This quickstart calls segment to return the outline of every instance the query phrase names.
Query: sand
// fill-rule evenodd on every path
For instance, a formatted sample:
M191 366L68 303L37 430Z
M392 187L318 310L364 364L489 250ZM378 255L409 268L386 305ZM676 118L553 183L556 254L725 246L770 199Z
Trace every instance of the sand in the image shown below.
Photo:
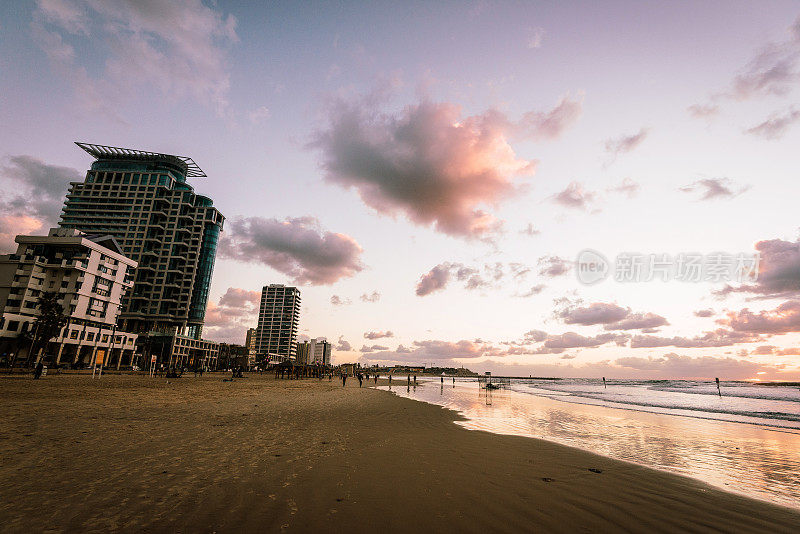
M206 375L202 378L161 379L113 374L94 381L86 375L51 375L37 382L28 377L0 377L0 459L0 532L93 532L126 531L168 532L383 531L389 532L666 531L800 532L800 512L716 490L702 483L541 440L466 430L455 424L454 412L359 386L354 379L343 390L339 381L291 381L255 376L223 383L223 375Z

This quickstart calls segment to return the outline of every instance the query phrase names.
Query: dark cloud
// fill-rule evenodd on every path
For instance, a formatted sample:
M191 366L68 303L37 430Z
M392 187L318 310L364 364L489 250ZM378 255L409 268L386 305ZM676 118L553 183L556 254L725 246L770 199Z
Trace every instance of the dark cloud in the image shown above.
M394 337L393 331L370 331L363 334L364 338L367 339L372 340L384 338L390 338Z
M438 231L449 235L468 238L488 238L499 230L500 223L487 209L514 193L513 179L518 176L534 174L536 162L519 158L508 142L509 136L548 138L558 136L576 117L581 104L565 99L549 113L527 113L517 124L498 111L491 110L479 115L463 117L458 106L448 103L423 102L408 106L397 115L382 114L367 102L336 102L329 108L329 125L316 133L310 146L320 151L327 181L344 187L355 189L364 203L381 214L390 215L403 214L414 224L433 227Z
M449 280L450 274L450 269L449 264L439 264L431 269L430 271L422 276L416 286L416 296L425 296L445 288Z
M649 129L643 127L639 132L629 135L624 135L618 138L606 140L605 145L605 151L615 157L618 155L630 152L640 145L645 140L649 133Z
M630 313L630 309L621 307L615 304L598 302L585 307L569 307L556 313L566 324L577 324L585 326L614 323L618 322L627 317Z
M351 351L353 350L351 344L345 340L344 340L343 336L340 336L338 340L338 344L336 345L335 350L340 351Z
M554 202L565 207L579 209L587 209L596 197L596 193L585 190L580 183L573 181L563 190L556 194L552 197Z
M374 291L369 294L365 293L360 296L360 300L364 302L373 303L377 302L381 299L381 295L378 291Z
M557 256L544 256L538 259L539 275L552 278L567 274L572 269L572 262L561 258Z
M638 313L630 313L623 319L619 321L604 325L604 330L630 330L639 329L648 332L654 332L658 327L669 325L668 321L663 317L654 313L648 312L644 313L640 312Z
M436 361L441 365L449 365L458 366L456 359L473 359L493 355L500 356L504 354L490 344L477 340L462 340L454 342L439 340L413 341L411 348L399 345L397 351L370 351L369 360L373 361L422 363Z
M342 297L338 295L332 295L330 298L330 303L335 306L340 306L349 305L353 303L348 298Z
M699 200L712 200L722 198L732 198L744 192L749 189L749 185L739 187L735 187L732 181L727 178L715 178L713 179L701 179L679 189L681 191L687 193L691 193L696 191L700 193Z
M0 251L13 251L15 235L33 232L46 233L47 228L56 227L70 182L82 180L80 172L71 168L47 164L36 158L25 155L7 157L0 168Z
M694 315L698 317L702 317L704 318L708 317L712 317L715 313L713 309L704 309L702 310L698 310L694 312Z
M779 239L757 241L755 248L760 257L757 280L752 283L735 286L727 285L713 293L718 296L725 297L733 293L740 293L749 294L756 298L788 298L795 297L800 291L800 240L792 242Z
M363 269L360 259L362 249L354 239L348 235L321 230L318 219L312 217L288 218L283 221L258 217L234 219L230 224L227 236L221 239L219 256L249 263L261 263L289 276L298 284L329 285L343 278L354 276Z
M360 350L361 353L370 353L382 351L388 351L389 349L388 347L375 344L377 345L366 346L368 345L362 345L361 349Z
M774 114L763 122L751 128L745 130L745 133L762 137L769 140L776 140L781 138L791 126L800 121L800 111L791 108L789 111L783 114Z
M230 287L222 297L220 298L219 303L221 306L225 306L233 308L243 308L249 305L257 308L260 304L261 292L257 291L252 291L239 288Z

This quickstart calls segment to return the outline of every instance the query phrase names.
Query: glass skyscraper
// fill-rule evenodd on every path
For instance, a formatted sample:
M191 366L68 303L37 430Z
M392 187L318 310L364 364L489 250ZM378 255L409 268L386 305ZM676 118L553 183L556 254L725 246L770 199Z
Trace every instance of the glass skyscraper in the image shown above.
M83 143L75 143L95 158L83 182L72 182L61 217L61 227L75 228L90 234L104 234L116 237L125 255L138 262L134 288L126 297L118 324L123 330L139 333L156 332L182 335L200 339L219 236L225 219L209 198L195 193L187 178L206 177L205 173L188 157Z

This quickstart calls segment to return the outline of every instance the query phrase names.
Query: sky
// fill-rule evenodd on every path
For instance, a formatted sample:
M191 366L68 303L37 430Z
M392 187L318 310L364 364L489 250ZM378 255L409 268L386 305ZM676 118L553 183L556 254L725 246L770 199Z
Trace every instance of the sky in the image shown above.
M204 337L243 344L246 328L255 326L261 287L272 282L299 286L302 296L301 337L325 337L334 344L333 363L448 365L517 376L800 380L800 221L797 206L800 130L800 5L797 1L745 2L273 2L41 0L0 3L0 252L10 252L17 233L43 233L57 222L69 181L82 180L92 158L72 143L81 141L191 156L209 176L191 180L197 192L210 197L226 219L212 283ZM606 259L606 278L587 284L587 269Z

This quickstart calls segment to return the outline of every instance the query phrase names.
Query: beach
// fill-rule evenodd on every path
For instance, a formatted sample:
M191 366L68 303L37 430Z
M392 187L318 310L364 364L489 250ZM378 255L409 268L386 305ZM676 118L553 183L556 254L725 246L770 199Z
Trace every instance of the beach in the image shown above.
M106 375L96 380L86 375L61 374L34 381L28 376L0 376L3 402L0 413L0 529L5 532L79 532L138 531L158 532L325 531L455 532L586 531L689 531L794 532L800 529L800 511L718 490L692 479L601 456L548 441L466 429L456 424L456 412L359 385L351 378L343 389L340 380L281 380L253 374L233 382L224 382L222 373L168 380L135 375Z

